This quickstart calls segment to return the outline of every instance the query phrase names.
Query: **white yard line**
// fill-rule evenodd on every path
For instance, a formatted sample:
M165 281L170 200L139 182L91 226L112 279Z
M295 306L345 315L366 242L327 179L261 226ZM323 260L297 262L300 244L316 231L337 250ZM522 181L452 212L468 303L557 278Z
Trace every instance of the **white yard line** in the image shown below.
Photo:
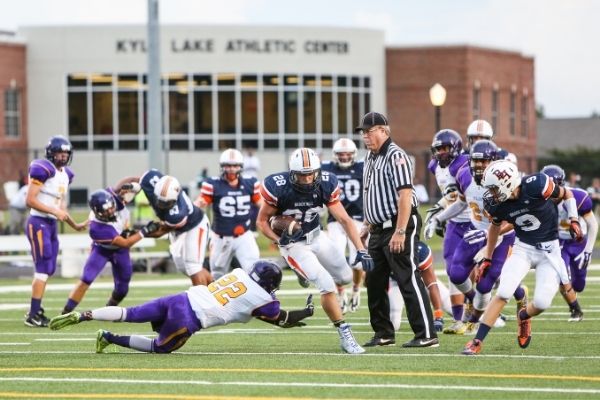
M517 387L513 384L504 386L448 385L402 384L333 383L320 382L316 383L304 382L266 382L236 381L182 380L111 379L105 378L45 378L38 376L34 377L10 377L4 378L0 377L0 381L20 382L66 382L124 384L167 385L173 385L182 386L186 385L207 386L242 386L299 387L322 388L322 387L335 388L373 389L377 388L400 389L446 390L488 392L512 392L531 393L600 394L600 389L586 389L555 387Z

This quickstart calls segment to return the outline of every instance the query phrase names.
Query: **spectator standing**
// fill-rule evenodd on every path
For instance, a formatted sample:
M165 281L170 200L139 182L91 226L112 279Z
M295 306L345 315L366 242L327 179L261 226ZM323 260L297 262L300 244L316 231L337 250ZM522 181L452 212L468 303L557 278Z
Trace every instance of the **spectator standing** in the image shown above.
M407 316L415 338L403 344L403 347L438 347L439 342L433 326L433 317L429 302L429 296L417 269L417 256L416 247L422 223L417 210L418 202L412 183L413 169L411 160L403 150L391 141L388 119L382 114L375 112L369 112L362 119L356 130L361 133L368 152L365 159L364 178L364 207L366 227L370 233L368 251L374 262L374 267L367 272L366 282L371 325L375 333L372 339L364 345L368 347L396 344L394 327L390 319L390 306L387 289L390 276L397 282L405 302ZM363 229L362 238L366 239L367 229Z

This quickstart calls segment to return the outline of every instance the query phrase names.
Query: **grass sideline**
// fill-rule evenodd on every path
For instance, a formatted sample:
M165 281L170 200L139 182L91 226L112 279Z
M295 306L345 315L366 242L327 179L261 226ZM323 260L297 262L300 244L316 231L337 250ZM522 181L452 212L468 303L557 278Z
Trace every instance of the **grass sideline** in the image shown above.
M0 398L104 398L119 399L142 398L165 399L256 399L275 398L298 399L366 399L431 398L442 399L471 398L586 399L600 397L600 268L593 267L585 293L579 298L586 316L581 323L567 323L567 307L558 295L547 313L533 320L533 338L529 349L523 350L517 346L513 301L507 307L506 312L510 319L505 328L492 330L481 356L468 357L458 354L469 337L441 335L441 346L436 349L404 349L400 346L370 349L364 355L352 356L341 353L337 334L319 306L306 327L285 330L257 321L200 331L179 351L170 355L143 354L114 347L115 353L94 354L95 331L101 327L119 333L152 334L149 325L92 322L56 332L25 327L22 321L28 302L28 292L11 291L11 285L25 286L22 280L1 280L0 289ZM160 296L186 290L187 284L181 275L167 275L160 287L133 287L122 305L129 306ZM302 307L308 292L317 294L315 288L301 289L290 271L286 271L279 297L286 309ZM365 303L357 313L345 315L362 344L372 336ZM48 315L58 314L71 287L47 291L44 304ZM80 309L102 306L111 292L108 284L91 288ZM405 319L397 336L398 343L411 339ZM48 288L61 283L75 283L74 279L52 278ZM533 288L533 275L529 274L526 283ZM146 277L134 274L134 283ZM102 278L99 282L110 283L110 279Z

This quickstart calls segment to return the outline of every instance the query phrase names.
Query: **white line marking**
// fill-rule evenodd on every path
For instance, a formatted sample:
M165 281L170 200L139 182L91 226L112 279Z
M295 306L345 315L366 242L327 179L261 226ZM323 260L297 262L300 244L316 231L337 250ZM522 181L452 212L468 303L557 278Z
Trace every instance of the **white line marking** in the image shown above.
M27 346L32 344L28 342L27 343L19 342L0 342L0 346Z
M570 393L600 394L600 389L588 389L549 387L536 388L532 387L496 386L484 386L434 385L390 384L338 383L326 383L320 382L316 383L300 382L254 382L232 381L225 382L221 381L217 382L192 380L185 381L181 380L165 380L121 379L81 378L52 378L30 377L13 377L1 378L0 376L0 381L12 381L37 382L41 381L52 382L114 383L123 384L166 385L185 385L220 386L227 387L228 385L243 386L302 387L321 388L319 387L342 388L371 389L376 388L411 389L442 390L476 391L507 392L550 393Z

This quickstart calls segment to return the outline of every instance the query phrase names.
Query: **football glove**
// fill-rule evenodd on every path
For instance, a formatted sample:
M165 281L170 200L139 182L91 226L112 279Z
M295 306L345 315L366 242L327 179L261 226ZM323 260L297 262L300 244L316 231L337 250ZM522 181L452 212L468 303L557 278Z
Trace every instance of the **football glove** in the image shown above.
M583 252L578 255L578 256L574 258L574 261L578 262L578 269L582 270L587 269L588 266L591 260L591 253L589 252Z
M293 243L297 242L301 240L304 234L302 229L300 229L294 233L290 235L289 235L287 231L284 231L280 237L279 241L278 242L278 246L283 247L285 247Z
M366 272L370 272L373 270L374 266L374 262L372 258L368 253L367 250L358 250L356 256L356 257L352 265L355 265L360 262L362 266L362 269Z
M441 223L440 222L434 214L427 223L424 229L424 239L426 240L430 240L437 231Z
M439 318L435 318L433 322L434 330L437 332L443 332L444 322L442 317L437 317Z
M437 202L434 206L426 210L426 216L424 222L425 225L427 225L430 219L437 214L443 211L445 209L438 203Z
M455 201L457 199L458 193L458 188L456 184L449 184L444 190L443 192L443 196L447 201L451 203Z
M154 221L150 221L147 225L141 228L139 232L144 237L145 237L150 234L154 233L160 229L160 224Z
M134 230L129 229L125 229L121 232L120 236L126 239L136 233L136 231Z
M577 242L581 242L583 239L583 235L580 224L578 220L571 220L570 223L569 232L571 236L571 238L576 240Z
M492 264L492 260L488 258L484 258L477 264L478 272L477 282L482 281L480 280L484 278Z
M471 245L487 240L487 231L485 230L474 229L466 232L464 236L464 241Z

